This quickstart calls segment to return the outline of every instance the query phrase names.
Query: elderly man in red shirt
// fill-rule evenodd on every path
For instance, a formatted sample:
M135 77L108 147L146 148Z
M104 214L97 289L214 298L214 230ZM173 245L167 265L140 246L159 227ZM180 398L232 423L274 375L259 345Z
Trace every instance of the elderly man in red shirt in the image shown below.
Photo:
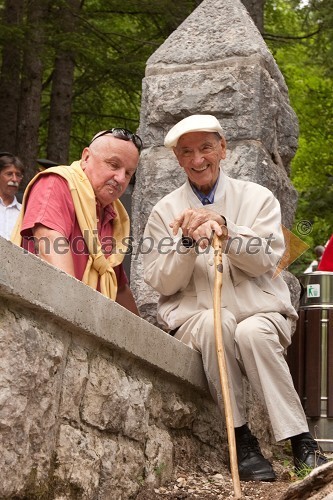
M96 134L88 147L84 148L80 162L75 162L70 166L57 166L40 173L31 181L25 193L21 219L18 223L12 241L30 251L37 254L44 260L100 291L135 314L139 314L123 268L122 261L128 247L129 219L125 210L118 198L124 193L137 167L142 144L140 137L125 129L111 129Z

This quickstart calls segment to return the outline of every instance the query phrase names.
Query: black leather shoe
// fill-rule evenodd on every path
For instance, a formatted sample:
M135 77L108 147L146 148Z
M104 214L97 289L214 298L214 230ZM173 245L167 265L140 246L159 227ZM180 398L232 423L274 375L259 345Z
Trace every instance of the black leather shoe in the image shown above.
M307 433L304 435L297 436L292 439L292 448L294 459L294 463L296 470L300 470L306 467L313 469L328 462L328 460L323 453L318 444L312 437L310 434Z
M269 461L262 455L257 438L253 436L247 427L246 431L240 436L236 434L236 443L238 462L239 476L241 481L273 481L277 478Z

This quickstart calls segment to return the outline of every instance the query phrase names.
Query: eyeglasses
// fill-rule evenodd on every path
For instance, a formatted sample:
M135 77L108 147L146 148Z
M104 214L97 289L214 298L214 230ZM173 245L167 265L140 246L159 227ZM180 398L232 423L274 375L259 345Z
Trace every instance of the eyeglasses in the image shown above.
M20 180L24 179L23 178L23 174L22 173L10 172L6 172L3 174L7 179L11 179L15 177Z
M90 143L89 146L93 143L96 139L108 134L112 134L114 137L127 141L131 140L130 141L135 145L139 152L141 151L143 147L143 143L141 139L138 135L133 133L129 130L124 128L111 128L113 129L106 130L97 134L94 137Z
M16 165L17 157L14 157L16 156L9 152L0 151L0 158L7 157L12 158L13 160L13 165L21 170L22 169ZM8 173L8 172L4 174L7 179L11 179L14 175L20 180L22 180L24 176L22 172L20 173ZM11 163L3 164L2 160L0 164L1 171L0 169L1 173L5 167L11 166Z

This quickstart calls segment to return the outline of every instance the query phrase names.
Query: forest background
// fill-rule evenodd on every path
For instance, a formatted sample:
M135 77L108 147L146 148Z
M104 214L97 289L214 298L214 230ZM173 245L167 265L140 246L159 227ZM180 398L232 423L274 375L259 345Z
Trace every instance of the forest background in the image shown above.
M141 87L147 59L179 25L202 1L194 0L0 0L0 149L18 155L26 165L25 185L38 170L37 158L47 158L55 162L65 164L79 158L82 150L97 131L114 127L124 127L135 131L139 123ZM242 0L275 58L288 85L291 103L298 117L300 128L299 147L291 167L291 178L299 194L299 199L293 232L307 243L311 249L326 242L333 230L333 0ZM289 269L299 275L314 257L310 249L298 259Z

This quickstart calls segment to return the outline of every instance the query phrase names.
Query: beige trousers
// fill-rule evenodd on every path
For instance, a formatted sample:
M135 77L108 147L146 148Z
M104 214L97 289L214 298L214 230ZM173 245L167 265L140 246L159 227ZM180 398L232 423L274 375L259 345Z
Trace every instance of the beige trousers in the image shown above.
M285 348L290 344L291 336L289 325L286 319L278 313L260 313L246 319L237 324L233 315L227 310L222 308L222 331L229 379L231 402L235 427L239 427L246 423L246 413L243 389L243 375L247 377L251 386L261 399L267 408L276 442L309 430L308 425L298 394L296 393L284 353ZM199 351L202 355L204 369L212 396L223 413L223 401L216 350L214 328L214 315L212 309L195 314L179 328L175 336L178 340Z

